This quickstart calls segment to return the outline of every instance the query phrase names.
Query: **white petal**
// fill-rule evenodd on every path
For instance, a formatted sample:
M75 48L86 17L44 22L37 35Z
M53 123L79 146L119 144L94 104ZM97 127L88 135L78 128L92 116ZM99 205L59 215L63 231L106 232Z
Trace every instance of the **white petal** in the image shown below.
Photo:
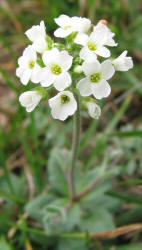
M75 31L77 31L83 33L89 32L88 31L91 25L91 21L89 19L75 16L71 18L71 25L73 26L74 30Z
M41 79L41 75L42 69L38 64L35 64L33 71L32 69L31 77L31 81L34 83L39 83Z
M41 20L40 25L35 25L30 28L30 29L25 32L26 35L29 39L30 40L33 42L38 39L42 37L45 37L46 33L45 30L45 26L43 20L42 22Z
M26 69L22 74L20 78L21 81L23 85L27 85L30 79L31 75L31 70L30 69Z
M82 58L84 60L96 59L97 58L95 53L89 50L87 46L83 47L80 51L80 58Z
M26 109L27 112L32 112L34 110L37 105L33 104L28 107Z
M40 101L42 97L42 94L38 93L40 92L34 91L28 91L23 93L22 93L19 98L19 100L22 106L26 108L27 112L31 112L38 104Z
M16 70L16 75L17 77L21 77L21 76L23 72L23 68L22 67L18 67Z
M56 78L54 82L54 86L58 91L62 91L63 90L71 85L71 78L69 74L70 73L65 72L63 73L62 73L58 76Z
M108 80L114 75L115 71L114 67L112 66L111 61L107 60L105 61L101 64L102 72L102 78L105 78L103 79Z
M61 15L57 18L54 19L55 22L61 27L69 26L71 23L71 18L68 16L63 14Z
M69 55L69 53L67 51L63 50L62 52L61 50L59 57L60 55L60 62L59 62L61 67L66 71L70 69L71 65L72 65L73 57Z
M18 59L18 63L20 67L25 68L27 68L30 61L36 61L37 56L36 53L36 52L33 48L33 46L29 45L23 52L23 56L22 56Z
M70 116L74 114L77 108L77 104L75 100L75 98L73 102L73 100L70 100L70 102L66 104L65 103L62 109L62 112L60 114L60 120L64 120L67 119L68 116Z
M84 96L88 96L92 94L91 84L88 78L87 77L82 79L77 83L77 89L79 89L81 95Z
M98 60L91 61L87 60L89 61L85 61L82 65L82 68L84 72L84 73L87 75L85 76L90 75L94 73L99 73L101 70L101 65Z
M66 29L66 30L61 28L57 28L59 29L55 30L54 35L56 37L61 37L62 38L66 37L72 33L74 31L70 28Z
M34 92L32 96L32 102L36 104L38 104L42 97L42 94L41 93L37 91L32 91Z
M115 34L112 32L111 31L106 25L100 22L94 27L94 32L96 32L96 30L100 30L103 35L103 43L101 44L111 46L117 46L117 42L116 44L114 40L113 39L113 38Z
M55 119L59 119L61 111L61 105L60 100L55 97L57 96L54 97L50 99L49 100L49 105L51 108L51 113L53 118Z
M22 106L27 107L25 106L29 106L34 103L37 103L41 100L42 96L39 92L35 91L27 91L23 93L22 93L19 98L19 100Z
M23 68L26 68L28 64L29 58L25 56L22 56L18 58L18 65Z
M54 81L56 77L56 76L52 74L48 68L45 67L41 69L41 74L40 72L41 76L40 74L40 80L41 86L46 87L50 86Z
M57 48L53 48L53 49L45 51L42 56L42 59L45 65L48 65L52 63L56 63L56 65L59 60L59 55L60 53L58 49Z
M34 46L30 45L28 47L24 49L23 54L23 56L31 60L34 60L35 61L37 57L36 52L33 47Z
M42 35L46 35L46 31L45 31L46 29L43 19L40 23L40 27Z
M109 96L111 92L111 90L110 86L107 81L103 79L101 82L97 83L95 83L91 85L92 91L93 94L96 99L101 99Z
M127 57L127 51L124 51L121 55L114 60L113 59L112 63L114 66L116 71L127 71L132 68L133 68L133 62L131 57Z
M105 47L100 47L94 52L98 55L106 58L110 56L110 51Z
M126 57L125 62L125 71L129 70L129 69L133 68L133 62L131 57ZM124 69L123 70L124 72Z
M47 43L44 37L39 39L38 39L33 42L33 47L38 53L42 53L46 50L47 46Z
M63 94L67 95L68 97L69 95L70 100L69 102L63 105L62 106L62 110L61 110L62 112L60 114L60 120L64 120L69 116L73 115L77 109L77 103L73 95L70 91L62 91L64 92L60 92L60 96Z
M58 119L63 121L64 120L69 116L73 114L75 113L73 112L75 112L77 108L77 104L75 99L73 95L70 91L65 91L58 93L56 96L50 99L49 100L49 105L51 108L51 113L53 117L53 118ZM65 95L69 96L70 100L68 103L64 104L61 103L61 95Z
M82 45L83 46L87 45L88 39L89 39L88 35L87 35L83 33L78 33L74 40L75 43L78 44Z
M25 107L31 105L31 95L33 91L28 91L23 93L22 93L19 98L19 100L22 106Z
M102 29L103 28L96 28L96 30L91 33L89 40L97 45L97 47L102 47L103 44L104 46L106 39L106 33L105 35Z
M111 38L109 38L105 43L105 45L113 47L118 45L118 43L117 43Z

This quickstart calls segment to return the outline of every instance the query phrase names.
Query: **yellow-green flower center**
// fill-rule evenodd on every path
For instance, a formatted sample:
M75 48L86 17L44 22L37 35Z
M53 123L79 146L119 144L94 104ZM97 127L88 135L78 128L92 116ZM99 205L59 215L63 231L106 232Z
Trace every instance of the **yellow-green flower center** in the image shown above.
M35 61L31 60L28 65L30 69L33 69L35 65Z
M101 77L100 73L95 73L91 75L90 78L91 82L95 83L94 82L96 83L100 81Z
M88 48L93 51L97 49L95 48L97 48L95 43L89 42L88 43Z
M68 25L69 26L65 26L64 29L65 30L69 29L70 28L72 27Z
M62 95L61 95L60 99L61 97L61 103L64 104L69 102L70 101L70 97L64 94Z
M56 64L52 64L51 69L52 73L56 75L59 75L62 71L61 67L60 66Z

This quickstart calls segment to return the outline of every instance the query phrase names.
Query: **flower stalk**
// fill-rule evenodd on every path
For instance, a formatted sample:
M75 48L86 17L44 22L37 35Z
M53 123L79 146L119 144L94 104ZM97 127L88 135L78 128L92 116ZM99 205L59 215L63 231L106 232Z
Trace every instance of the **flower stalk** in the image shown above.
M78 106L77 110L74 115L73 120L73 131L72 148L72 156L71 160L70 177L70 186L71 198L73 201L73 197L74 199L76 193L75 186L75 171L77 158L79 150L80 142L80 136L81 126L80 109L80 99L78 94L76 93L74 93L75 97L76 97L77 105Z

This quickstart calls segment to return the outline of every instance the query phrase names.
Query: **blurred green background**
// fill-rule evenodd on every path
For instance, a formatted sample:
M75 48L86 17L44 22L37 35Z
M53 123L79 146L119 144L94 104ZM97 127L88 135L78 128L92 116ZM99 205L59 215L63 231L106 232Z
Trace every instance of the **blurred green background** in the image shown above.
M78 205L89 211L87 216L83 217L80 208L75 207L67 224L65 231L73 231L72 218L79 222L76 230L84 232L101 232L110 230L116 227L136 223L142 223L142 91L142 0L38 0L0 0L0 132L0 250L33 250L44 250L48 249L67 250L81 250L88 249L103 250L138 250L142 249L141 229L109 240L99 239L94 242L75 241L66 239L59 240L45 236L49 229L50 222L44 219L47 215L44 208L52 201L68 196L60 171L66 163L66 157L71 147L72 131L72 118L63 123L52 119L47 101L43 102L35 111L28 115L20 105L18 99L21 93L30 88L23 86L15 75L15 70L17 66L17 59L29 42L23 33L33 25L39 24L41 20L45 21L48 34L52 36L56 26L53 19L61 14L88 17L95 24L101 19L106 19L109 26L116 35L114 41L118 41L119 47L111 49L113 56L118 56L123 50L128 50L128 55L133 57L134 68L128 72L118 72L110 83L112 87L112 92L109 98L101 102L102 109L102 115L99 121L91 120L86 113L82 111L82 132L80 149L79 162L84 179L80 184L78 190L89 185L93 179L93 175L86 174L88 170L96 176L95 168L104 166L108 169L108 173L86 200ZM79 212L81 219L77 220ZM38 232L37 228L43 231Z

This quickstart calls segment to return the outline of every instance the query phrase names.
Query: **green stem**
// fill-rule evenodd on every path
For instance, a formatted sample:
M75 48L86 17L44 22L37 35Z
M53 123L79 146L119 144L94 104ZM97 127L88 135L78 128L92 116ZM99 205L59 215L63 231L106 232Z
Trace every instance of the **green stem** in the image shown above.
M2 150L1 149L0 147L0 160L2 168L3 168L5 179L7 182L7 183L10 193L14 194L14 188L10 177L9 173L7 169L5 158L5 156Z
M46 232L41 229L33 228L25 226L27 227L23 227L23 226L19 224L19 225L15 223L10 223L8 224L12 227L16 227L14 228L18 229L31 233L44 236L48 237L48 236ZM57 237L67 239L83 240L85 240L86 236L86 233L62 233L60 234L50 235L49 237L54 237L52 238Z
M76 193L75 190L75 172L76 162L78 154L80 141L80 110L80 104L79 95L75 93L74 94L76 98L77 104L77 110L75 114L74 113L73 122L73 132L72 149L72 156L71 160L70 177L70 186L71 196L72 200L74 198Z

